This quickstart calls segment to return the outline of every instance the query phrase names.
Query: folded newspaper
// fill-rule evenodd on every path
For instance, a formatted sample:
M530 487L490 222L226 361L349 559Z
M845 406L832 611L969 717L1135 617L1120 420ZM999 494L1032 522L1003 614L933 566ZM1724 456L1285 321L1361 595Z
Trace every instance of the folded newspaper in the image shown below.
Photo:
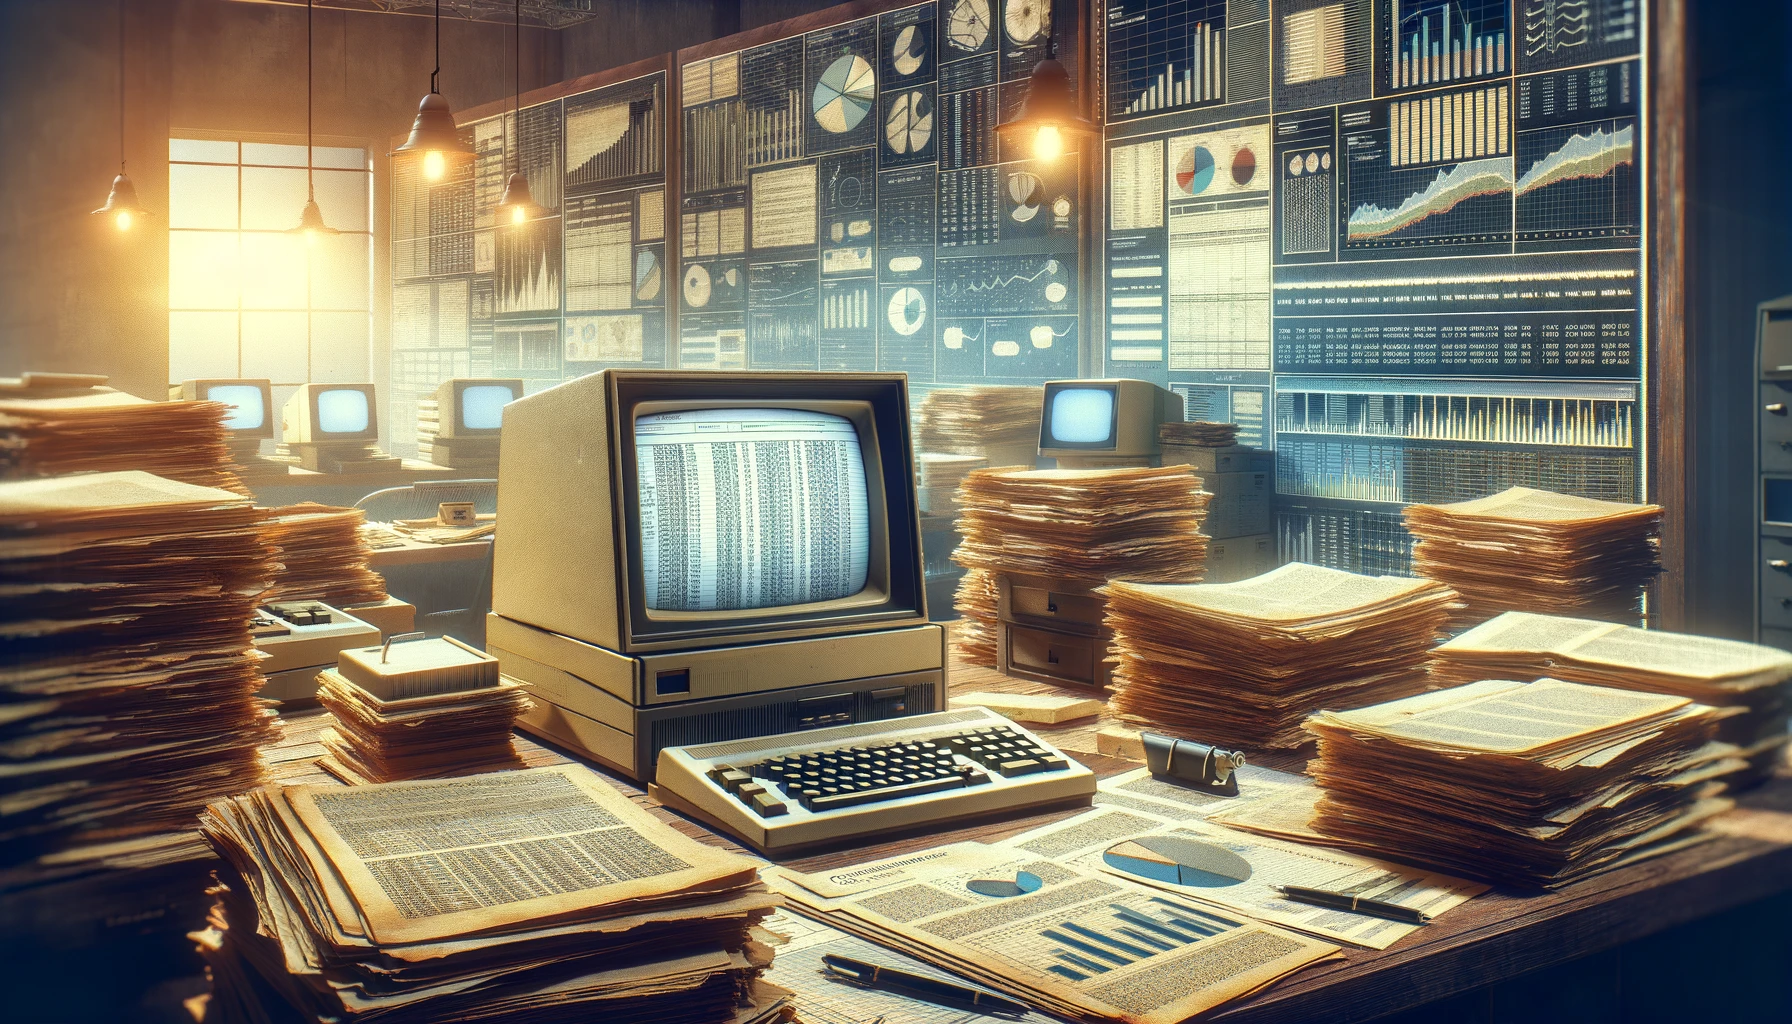
M1337 954L1337 946L1117 877L1106 877L1020 849L961 843L840 870L809 875L778 867L764 869L763 876L797 910L841 930L884 945L1023 1000L1041 1010L1072 1021L1173 1024L1259 990L1298 969Z
M455 1020L647 1022L673 1024L766 1020L781 1012L785 994L759 978L773 956L758 926L780 903L757 879L753 861L693 842L661 823L581 765L562 765L445 780L360 786L268 787L215 803L201 817L203 833L228 863L208 930L194 935L215 979L206 1021L262 1021L287 1003L309 1022L354 1019L408 1022Z

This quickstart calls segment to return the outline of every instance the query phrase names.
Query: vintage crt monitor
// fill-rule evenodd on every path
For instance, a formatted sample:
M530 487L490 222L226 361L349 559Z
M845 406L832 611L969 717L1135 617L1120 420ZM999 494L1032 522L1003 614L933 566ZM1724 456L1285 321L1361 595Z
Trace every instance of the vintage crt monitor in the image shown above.
M906 383L902 374L736 373L608 370L525 397L505 409L498 503L503 540L494 549L493 611L488 618L487 647L538 703L522 724L531 731L584 752L638 779L651 779L659 749L931 713L945 708L944 632L927 620Z
M231 407L224 423L234 448L240 444L249 449L256 448L261 440L274 438L271 382L266 379L193 379L170 387L170 399L175 400L221 402Z
M378 436L375 387L370 383L323 384L302 384L287 401L282 412L282 438L287 447L300 457L301 467L322 472L351 472L396 465L399 460L382 454L373 446Z
M499 442L505 406L523 396L522 379L455 378L439 384L433 401L419 402L418 440L420 456L439 465L488 472L496 470L499 457Z
M1061 468L1105 468L1152 465L1160 455L1158 428L1165 421L1180 421L1184 414L1182 396L1145 381L1126 379L1091 379L1047 382L1044 386L1039 455L1056 459Z

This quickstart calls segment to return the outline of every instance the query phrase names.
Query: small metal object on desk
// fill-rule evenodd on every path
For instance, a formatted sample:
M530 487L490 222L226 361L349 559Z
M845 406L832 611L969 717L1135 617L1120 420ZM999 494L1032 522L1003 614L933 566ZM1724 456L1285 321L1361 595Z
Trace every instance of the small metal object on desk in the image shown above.
M1238 796L1236 769L1247 764L1243 752L1226 750L1192 741L1150 732L1140 732L1148 769L1156 777L1174 779L1214 795Z
M381 646L381 664L387 663L390 649L394 643L423 639L427 638L427 632L414 632L389 636Z

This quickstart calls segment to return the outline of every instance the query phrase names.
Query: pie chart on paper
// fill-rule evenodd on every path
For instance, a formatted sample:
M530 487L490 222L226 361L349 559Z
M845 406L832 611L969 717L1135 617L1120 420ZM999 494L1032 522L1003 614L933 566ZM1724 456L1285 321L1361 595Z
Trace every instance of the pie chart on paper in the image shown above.
M1102 854L1104 864L1118 871L1164 883L1207 888L1235 885L1248 880L1252 874L1251 863L1237 854L1218 845L1188 837L1167 835L1149 835L1115 845Z
M700 308L707 305L712 293L712 280L707 268L701 265L691 265L684 274L683 291L686 304L694 308Z
M831 133L843 134L856 128L870 112L875 98L876 76L871 64L858 55L846 55L835 60L822 74L813 92L812 111L818 126Z
M650 301L658 297L662 284L662 270L656 253L650 250L643 250L637 253L635 267L635 297L637 301Z
M899 75L906 76L913 74L920 69L925 60L926 52L924 43L918 39L917 26L911 25L903 28L897 36L892 47L892 63L895 70Z
M886 138L892 152L898 154L917 153L925 149L932 137L934 122L933 106L925 93L914 91L900 96L892 104L886 126Z

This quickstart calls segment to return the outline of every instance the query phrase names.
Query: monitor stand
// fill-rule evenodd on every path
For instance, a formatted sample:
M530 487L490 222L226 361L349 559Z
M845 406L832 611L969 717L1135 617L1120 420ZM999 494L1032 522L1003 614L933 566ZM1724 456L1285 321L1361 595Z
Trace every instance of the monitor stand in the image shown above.
M366 442L339 442L335 443L289 443L288 448L298 459L300 466L306 470L329 474L354 474L396 469L402 464L399 458L385 454L375 444Z

